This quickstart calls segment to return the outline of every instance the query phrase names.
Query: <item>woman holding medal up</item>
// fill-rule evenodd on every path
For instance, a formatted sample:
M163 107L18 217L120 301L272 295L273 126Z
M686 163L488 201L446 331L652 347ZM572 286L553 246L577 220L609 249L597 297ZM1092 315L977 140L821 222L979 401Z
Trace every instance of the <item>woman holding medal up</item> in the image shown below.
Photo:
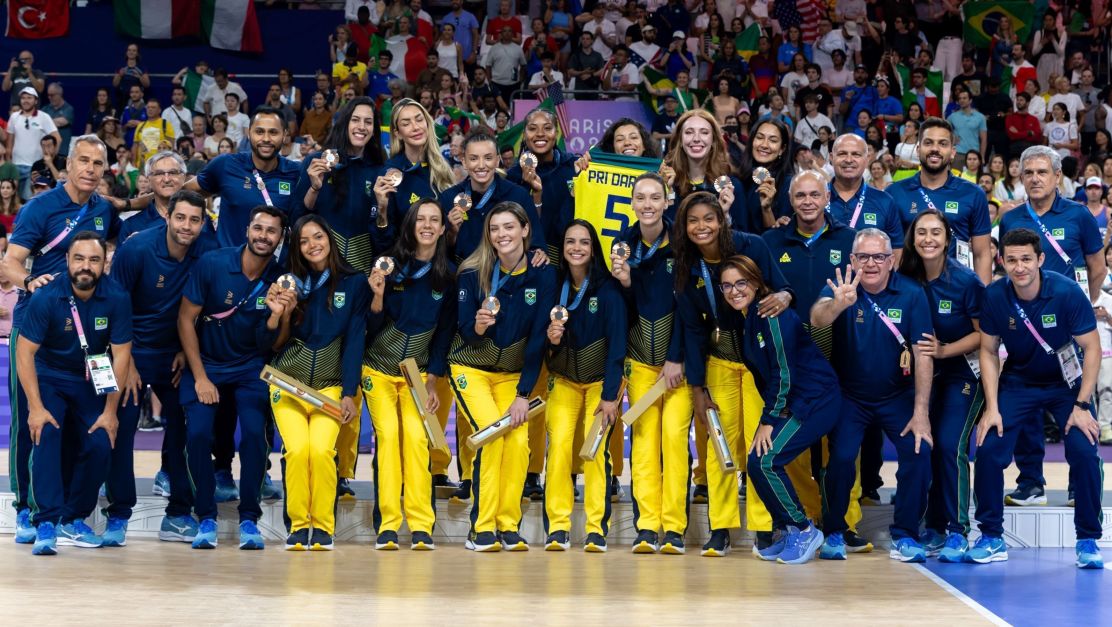
M662 378L666 380L667 391L632 424L630 470L637 536L633 546L633 553L656 553L681 554L685 552L684 537L688 522L687 497L691 460L688 441L692 417L691 393L683 378L683 334L675 308L673 285L674 257L669 235L672 225L664 216L668 203L665 181L656 173L644 173L633 182L632 207L638 220L618 237L610 254L613 276L623 288L629 312L627 376L630 402L635 404Z
M521 493L529 458L527 430L519 428L528 419L529 397L538 377L544 352L547 321L545 314L554 301L555 271L546 264L536 267L529 262L532 225L524 208L513 202L499 202L486 212L479 230L483 239L460 267L457 286L458 298L457 332L449 353L451 382L459 410L476 431L509 414L513 427L501 437L491 440L475 453L473 500L471 517L472 525L466 547L474 551L527 550L528 546L517 531L521 516Z
M734 227L756 234L788 223L794 214L790 201L790 185L794 170L792 161L793 147L791 132L782 121L767 119L756 124L750 136L750 141L740 169L742 173L748 173L752 183L745 186L745 193L749 195L751 206L750 223L741 227L735 223Z
M979 419L984 406L984 396L979 377L980 311L985 288L975 273L947 255L952 237L949 221L942 212L927 209L919 213L908 227L908 239L899 267L900 273L920 283L926 292L935 333L916 340L920 350L935 360L935 376L931 390L930 418L933 439L931 467L932 479L928 498L925 533L922 542L928 556L936 554L942 562L961 563L968 548L969 516L969 440L975 422Z
M368 189L378 177L382 162L379 136L374 119L373 101L369 98L360 97L346 104L328 135L322 151L316 152L302 162L301 174L295 188L292 213L295 222L301 215L314 214L322 216L330 227L340 256L350 266L362 273L369 273L375 250L370 223ZM337 486L339 498L354 498L354 491L350 486L358 457L358 445L361 422L358 415L355 420L343 424L337 444L339 477Z
M691 387L696 418L705 423L710 408L718 412L726 447L736 466L740 465L739 455L749 448L761 416L763 404L752 375L742 360L742 338L737 330L743 327L742 315L723 303L719 293L718 272L722 261L737 254L749 257L758 265L771 292L759 302L758 313L762 316L777 316L790 306L793 295L763 240L757 236L728 229L726 213L713 195L707 192L694 192L681 203L673 233L677 306L684 329L683 341L686 376ZM711 536L701 552L705 556L723 556L729 551L729 529L740 526L737 498L736 472L725 468L714 448L709 446L706 461ZM757 533L756 551L772 545L772 519L748 479L746 500L747 526ZM801 465L792 481L798 486L811 479L809 464Z
M574 205L568 183L577 175L575 164L578 157L571 153L564 153L556 148L557 132L557 119L554 112L538 107L526 115L522 150L518 163L507 170L506 179L530 191L541 219L549 261L556 265L562 257L561 244L565 229L574 217Z
M580 438L590 446L594 439L592 427L596 419L601 421L601 442L592 461L583 461L586 552L605 552L610 513L609 491L611 466L608 445L612 426L620 412L624 358L626 353L626 308L619 286L608 276L597 234L589 222L576 218L565 230L557 285L561 285L557 303L550 311L547 331L549 380L546 419L548 437L545 498L546 550L564 551L570 547L571 515L575 500L571 480L574 459L579 458L575 443Z
M435 519L429 445L421 414L434 411L451 402L449 397L441 397L439 381L448 375L447 354L456 327L455 268L447 259L444 218L437 201L428 197L412 204L399 225L400 238L392 249L376 261L369 280L371 293L367 348L363 356L363 392L373 419L376 452L373 463L375 491L373 522L378 534L375 549L397 549L403 510L411 533L411 547L416 550L435 549L431 535ZM398 363L412 357L426 377L423 383L428 393L428 406L417 408Z
M337 479L336 444L341 425L359 417L356 401L364 343L369 292L365 278L342 259L329 224L318 215L302 216L294 225L291 235L290 274L283 276L270 290L296 290L297 306L281 311L272 367L341 404L339 417L317 408L272 385L270 389L272 410L284 444L285 515L290 533L286 542L286 550L332 550L335 522L334 509Z

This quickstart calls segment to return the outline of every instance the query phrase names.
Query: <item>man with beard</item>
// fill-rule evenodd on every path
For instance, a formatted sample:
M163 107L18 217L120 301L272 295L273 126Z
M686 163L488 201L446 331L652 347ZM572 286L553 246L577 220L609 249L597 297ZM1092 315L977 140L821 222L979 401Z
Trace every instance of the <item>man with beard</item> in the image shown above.
M292 191L299 175L299 164L278 155L286 130L284 119L280 113L272 109L260 107L252 118L248 131L251 152L221 155L212 160L198 176L186 183L184 188L207 196L220 194L221 202L216 228L217 242L222 247L243 245L249 217L253 207L262 204L276 208L287 217L292 201Z
M171 151L160 151L147 160L144 167L144 173L148 178L153 196L153 202L145 209L125 220L121 226L118 238L121 244L136 233L165 223L169 215L170 199L184 186L186 171L186 163L180 155Z
M133 444L144 391L147 385L162 403L161 415L166 424L162 452L162 468L168 477L168 503L159 534L160 540L190 542L196 537L198 524L191 516L192 494L185 463L185 423L176 386L185 363L178 338L177 323L179 305L189 273L202 255L216 247L213 236L203 233L205 222L205 201L195 192L179 191L165 201L168 217L120 244L113 260L112 277L129 295L135 337L132 366L121 381L124 395L119 413L120 426L107 483L109 504L107 510L108 522L104 536L105 546L124 546L128 520L136 501L133 456ZM174 167L175 161L168 156L159 167ZM151 181L156 190L165 176Z
M950 167L956 151L952 126L947 121L933 117L927 119L920 128L918 150L922 170L913 176L894 183L886 189L902 212L904 227L908 226L918 212L929 208L945 214L953 229L953 242L948 254L962 264L975 271L984 284L992 283L992 260L990 248L991 221L984 192L975 184L950 174Z
M296 306L294 291L279 289L275 283L282 271L273 256L287 226L286 214L275 207L260 205L251 210L243 245L215 250L204 255L191 269L179 308L177 326L182 349L189 367L183 374L179 387L180 401L186 420L186 457L190 480L194 487L194 509L200 524L191 546L197 549L215 549L217 508L215 472L211 454L217 410L221 399L233 399L239 416L241 476L239 511L240 548L246 550L264 549L263 539L256 525L261 514L260 495L269 448L266 432L269 411L267 385L258 378L267 354L277 338L275 313Z
M32 554L55 555L57 544L90 548L100 547L104 541L84 522L96 507L99 488L106 478L118 427L119 382L130 367L132 334L131 313L126 294L111 280L102 281L108 249L100 233L83 230L75 235L66 255L66 278L43 285L26 305L23 333L16 351L16 366L28 401L28 432L35 446L30 458L33 519L37 529ZM65 450L62 431L67 421L75 421L76 451ZM71 459L73 465L68 486L64 484L63 457Z
M67 163L68 178L64 184L38 195L20 210L20 218L11 235L6 255L0 263L0 269L9 282L24 289L14 310L9 349L12 374L18 374L15 365L24 311L30 294L66 270L66 252L71 240L78 231L91 230L103 237L114 238L119 229L119 221L113 208L105 199L94 193L107 168L107 148L95 134L77 137ZM27 398L17 376L9 376L9 393L11 417L10 446L11 489L15 496L13 504L17 511L16 526L16 542L31 543L36 539L30 520L28 459L33 446L27 429ZM33 263L28 270L27 260L33 257Z

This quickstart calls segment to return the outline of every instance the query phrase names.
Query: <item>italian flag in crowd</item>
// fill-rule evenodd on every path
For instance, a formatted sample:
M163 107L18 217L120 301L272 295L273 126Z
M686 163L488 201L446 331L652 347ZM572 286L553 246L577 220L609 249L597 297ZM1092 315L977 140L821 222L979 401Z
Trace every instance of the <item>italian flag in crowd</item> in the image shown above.
M167 39L202 34L212 47L227 50L258 53L263 51L262 38L253 2L249 0L114 0L115 25L119 32L139 39Z
M211 46L220 49L246 52L259 53L263 51L262 39L253 0L201 0L201 25L205 36Z

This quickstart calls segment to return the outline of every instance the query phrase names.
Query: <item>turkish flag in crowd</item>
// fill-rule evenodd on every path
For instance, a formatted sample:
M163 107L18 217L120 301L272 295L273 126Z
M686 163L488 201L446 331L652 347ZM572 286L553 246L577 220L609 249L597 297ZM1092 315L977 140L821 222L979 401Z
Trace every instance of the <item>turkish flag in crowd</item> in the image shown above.
M59 37L67 34L69 25L69 0L9 0L6 36L14 38L33 39Z

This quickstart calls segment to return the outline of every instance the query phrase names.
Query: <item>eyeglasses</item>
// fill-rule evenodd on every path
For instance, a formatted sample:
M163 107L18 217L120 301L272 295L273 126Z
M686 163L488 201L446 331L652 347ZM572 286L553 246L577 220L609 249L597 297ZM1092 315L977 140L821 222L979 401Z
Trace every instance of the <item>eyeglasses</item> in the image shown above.
M863 265L867 265L871 261L879 265L883 263L894 255L891 253L878 253L874 254L854 253L851 256Z
M727 294L734 291L740 291L749 286L750 282L748 279L741 279L733 283L722 283L718 286L722 293Z
M178 170L157 170L159 171L154 171L149 174L149 178L172 177L182 176L184 173Z
M30 124L29 119L25 118L24 120L25 130L29 130L30 126Z

